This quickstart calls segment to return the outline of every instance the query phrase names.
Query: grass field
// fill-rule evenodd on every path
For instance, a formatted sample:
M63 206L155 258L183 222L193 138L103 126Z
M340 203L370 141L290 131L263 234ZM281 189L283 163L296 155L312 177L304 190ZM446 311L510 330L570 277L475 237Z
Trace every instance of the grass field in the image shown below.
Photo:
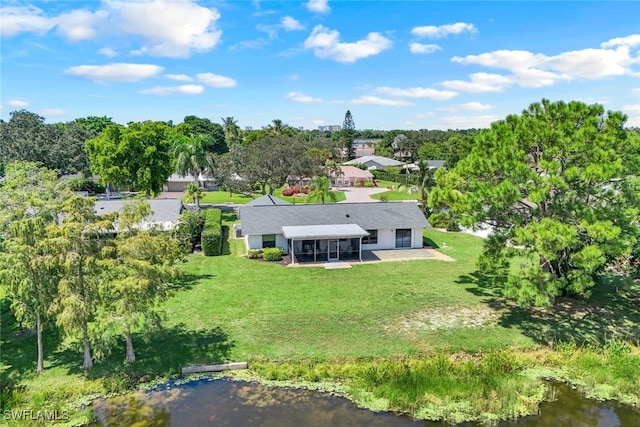
M540 368L543 376L569 381L588 390L608 391L604 398L638 398L637 385L640 380L640 348L631 346L600 346L604 342L635 341L640 334L640 284L618 291L615 283L601 284L588 302L563 299L549 309L526 309L511 305L476 271L475 260L483 241L469 234L440 232L432 229L424 232L426 242L456 261L418 260L355 265L352 269L327 270L321 267L289 267L282 264L245 259L243 241L233 239L224 245L223 256L207 257L197 254L187 257L184 277L175 286L175 294L158 308L165 318L163 329L138 331L133 336L138 359L132 367L124 364L124 340L120 337L88 375L81 371L82 354L76 343L61 338L49 324L45 331L46 372L35 375L35 336L19 328L0 289L2 401L1 409L39 407L70 411L74 419L85 420L89 413L78 406L88 403L93 396L126 390L140 383L178 374L183 365L247 359L258 375L274 379L347 381L351 386L351 397L363 404L371 394L387 401L385 408L417 414L428 407L432 417L447 417L447 407L432 408L421 396L432 392L445 402L464 398L480 399L464 419L476 419L484 411L493 411L503 417L534 411L537 406L513 406L524 397L538 403L541 398L540 381L526 376L524 369ZM476 372L489 377L495 389L466 376ZM506 396L499 409L491 405L496 393ZM235 218L227 213L223 219L227 225ZM461 366L446 361L462 360Z
M223 191L210 191L205 192L200 202L202 204L224 204L228 203L239 204L245 204L261 196L261 194L255 193L254 197ZM273 192L275 196L289 202L298 204L303 203L311 203L307 197L290 197L282 196L282 189L279 189ZM336 202L345 200L344 192L340 191L335 191L336 198Z
M420 193L410 193L404 189L400 190L399 189L402 184L394 182L388 181L377 181L378 187L383 188L389 188L389 190L385 192L375 194L371 196L374 199L379 200L382 198L386 198L387 201L408 200L420 200Z

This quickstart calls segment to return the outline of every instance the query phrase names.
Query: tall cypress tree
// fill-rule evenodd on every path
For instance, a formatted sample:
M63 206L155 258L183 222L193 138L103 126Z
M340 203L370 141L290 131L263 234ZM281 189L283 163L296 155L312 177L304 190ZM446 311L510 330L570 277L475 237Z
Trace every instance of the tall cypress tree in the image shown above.
M352 160L355 156L353 146L353 142L355 138L355 132L356 134L355 125L350 110L348 110L345 115L343 124L341 132L341 136L340 140L342 148L346 149L347 159L345 160Z

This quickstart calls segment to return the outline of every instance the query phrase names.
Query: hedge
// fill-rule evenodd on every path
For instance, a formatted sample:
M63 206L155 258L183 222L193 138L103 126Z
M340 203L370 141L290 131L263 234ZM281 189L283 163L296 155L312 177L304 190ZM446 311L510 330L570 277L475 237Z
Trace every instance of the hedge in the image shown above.
M201 236L201 244L204 255L209 256L219 256L222 252L222 240L221 209L206 209L206 217L204 227Z

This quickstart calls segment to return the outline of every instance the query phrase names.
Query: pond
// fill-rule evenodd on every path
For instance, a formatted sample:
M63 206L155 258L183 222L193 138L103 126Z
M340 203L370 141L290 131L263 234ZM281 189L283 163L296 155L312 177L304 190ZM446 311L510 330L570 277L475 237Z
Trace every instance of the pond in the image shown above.
M378 413L358 408L346 399L322 393L305 390L268 387L257 383L233 381L225 379L207 379L176 386L167 386L151 391L141 391L109 399L99 399L94 402L94 413L97 420L92 426L126 427L203 426L283 426L351 426L355 427L402 426L442 427L444 423L419 421L389 413ZM579 393L564 385L557 385L557 401L542 404L540 415L524 418L516 421L500 423L500 427L522 426L531 427L640 427L640 412L631 407L609 402L599 402L586 399ZM475 424L465 423L460 427L471 427Z

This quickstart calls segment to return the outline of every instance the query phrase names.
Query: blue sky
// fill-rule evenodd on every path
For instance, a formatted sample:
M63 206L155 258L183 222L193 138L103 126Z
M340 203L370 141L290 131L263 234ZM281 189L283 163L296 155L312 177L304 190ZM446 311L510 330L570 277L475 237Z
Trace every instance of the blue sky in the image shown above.
M484 127L508 114L518 113L541 98L603 104L606 109L623 111L629 116L628 125L640 126L640 2L552 2L304 1L216 1L168 0L38 1L32 2L3 0L0 9L1 60L0 115L7 121L10 112L23 108L39 113L52 123L91 115L108 116L120 123L142 120L172 120L177 123L190 114L220 122L222 117L233 116L241 127L261 128L277 118L292 126L314 129L321 125L342 124L346 110L351 110L357 129L445 129Z

